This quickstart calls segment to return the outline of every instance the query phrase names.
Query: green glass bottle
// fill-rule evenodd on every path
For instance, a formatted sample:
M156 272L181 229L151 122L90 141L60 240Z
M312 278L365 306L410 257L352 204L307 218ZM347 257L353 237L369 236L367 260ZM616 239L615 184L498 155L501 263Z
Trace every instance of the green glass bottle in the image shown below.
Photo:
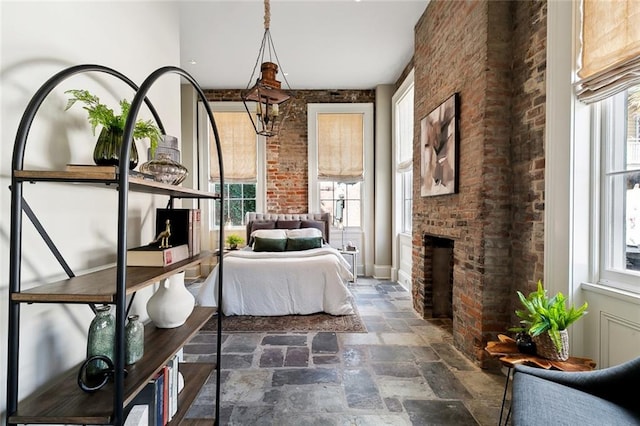
M125 328L125 345L126 349L125 354L125 362L127 366L133 364L142 358L144 351L144 327L140 321L138 315L130 315L128 318L128 322Z
M97 355L101 355L106 356L113 361L114 357L115 335L115 318L109 305L96 306L96 314L89 327L87 349L87 358ZM87 375L94 375L102 370L107 368L107 364L103 361L99 360L91 363L87 368Z

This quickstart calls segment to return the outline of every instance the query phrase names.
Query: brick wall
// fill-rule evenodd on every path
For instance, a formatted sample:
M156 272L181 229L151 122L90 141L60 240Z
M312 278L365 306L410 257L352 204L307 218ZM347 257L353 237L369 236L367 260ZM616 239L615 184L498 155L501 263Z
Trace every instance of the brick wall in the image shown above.
M308 211L308 164L307 103L373 103L375 99L375 90L296 90L290 112L284 127L277 137L268 138L266 142L266 158L267 162L266 195L267 200L266 213L302 213ZM205 90L205 95L209 101L241 101L240 90Z
M511 326L515 290L538 278L542 270L543 150L545 68L546 2L469 1L465 2L432 1L416 26L414 63L415 67L415 122L413 232L413 249L414 308L425 316L425 286L422 241L424 233L454 239L453 308L454 345L482 366L486 361L485 342ZM420 120L456 91L460 99L459 194L432 197L420 197Z

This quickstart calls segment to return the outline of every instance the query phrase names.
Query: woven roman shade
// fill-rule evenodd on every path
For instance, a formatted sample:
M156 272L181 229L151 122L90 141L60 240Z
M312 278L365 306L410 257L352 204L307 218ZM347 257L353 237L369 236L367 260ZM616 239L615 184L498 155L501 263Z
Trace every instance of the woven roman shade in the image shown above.
M224 164L225 182L257 182L257 143L256 134L250 119L246 112L216 112L214 116L220 139ZM210 175L211 181L218 181L220 176L218 164L218 158L213 130L209 127L210 137L210 167L211 171Z
M363 113L319 113L317 117L318 147L318 179L342 182L355 182L363 180L364 142Z
M586 103L596 102L623 91L636 84L640 83L640 0L582 0L582 24L580 61L578 68L578 75L579 79L576 83L576 92L578 99Z

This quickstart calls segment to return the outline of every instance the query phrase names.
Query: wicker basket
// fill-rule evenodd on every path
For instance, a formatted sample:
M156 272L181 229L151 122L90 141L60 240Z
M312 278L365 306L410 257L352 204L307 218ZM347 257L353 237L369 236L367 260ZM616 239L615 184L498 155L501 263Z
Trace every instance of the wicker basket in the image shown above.
M536 352L538 356L551 360L560 361L566 361L569 357L569 348L568 333L566 329L559 331L562 345L562 347L560 351L556 348L548 333L546 332L532 338L536 345Z

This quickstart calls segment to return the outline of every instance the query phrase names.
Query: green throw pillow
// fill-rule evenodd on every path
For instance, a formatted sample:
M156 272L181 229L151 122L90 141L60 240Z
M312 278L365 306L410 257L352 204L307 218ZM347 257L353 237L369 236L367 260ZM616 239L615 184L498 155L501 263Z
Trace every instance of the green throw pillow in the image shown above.
M306 238L288 238L286 242L286 251L298 251L311 249L318 248L322 248L322 237L310 237Z
M281 239L267 238L255 237L254 239L253 252L280 252L284 251L287 243L287 239Z

